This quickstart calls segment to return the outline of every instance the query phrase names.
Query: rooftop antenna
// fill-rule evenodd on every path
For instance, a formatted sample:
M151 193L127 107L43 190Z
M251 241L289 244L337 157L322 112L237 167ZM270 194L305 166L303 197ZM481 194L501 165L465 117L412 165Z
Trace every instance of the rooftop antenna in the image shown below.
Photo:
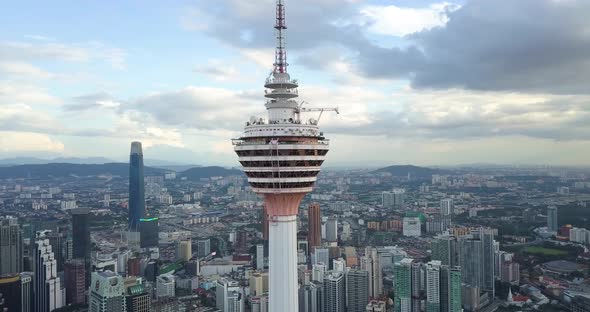
M275 60L273 73L286 73L288 64L287 63L287 57L285 43L285 32L287 28L285 18L285 9L284 5L283 0L277 0L276 9L276 22L274 27L276 31L276 36L277 40L275 54Z

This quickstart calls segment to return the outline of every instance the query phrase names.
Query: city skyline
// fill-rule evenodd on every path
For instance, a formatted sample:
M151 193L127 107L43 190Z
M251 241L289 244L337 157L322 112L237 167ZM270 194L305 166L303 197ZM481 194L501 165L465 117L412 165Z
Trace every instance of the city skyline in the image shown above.
M322 115L322 126L335 143L327 166L377 164L453 165L470 163L588 165L582 155L589 153L587 119L588 89L584 86L588 73L588 37L584 30L588 24L590 4L582 1L460 1L444 2L422 1L315 1L307 0L288 7L291 28L298 29L288 39L293 76L306 77L304 97L310 107L339 106L343 114L335 116ZM165 7L152 2L145 5L100 3L84 6L8 3L3 17L7 26L0 30L0 91L0 128L1 138L0 158L19 156L57 157L83 157L100 156L123 161L123 151L132 139L144 142L145 151L159 160L237 166L228 138L238 137L244 113L261 110L260 83L271 70L267 60L272 57L272 24L262 17L272 15L272 0L248 3L225 0L217 2L179 3ZM106 15L127 22L116 26L103 22ZM533 13L538 17L534 21L526 17Z

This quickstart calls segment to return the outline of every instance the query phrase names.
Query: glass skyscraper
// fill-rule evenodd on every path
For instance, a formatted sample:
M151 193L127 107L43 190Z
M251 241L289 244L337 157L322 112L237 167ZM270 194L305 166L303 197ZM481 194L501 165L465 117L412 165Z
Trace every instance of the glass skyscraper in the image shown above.
M132 142L131 146L130 161L129 190L129 198L128 211L129 215L128 219L129 225L129 231L134 232L140 232L140 219L145 218L145 200L144 171L142 147L141 142Z

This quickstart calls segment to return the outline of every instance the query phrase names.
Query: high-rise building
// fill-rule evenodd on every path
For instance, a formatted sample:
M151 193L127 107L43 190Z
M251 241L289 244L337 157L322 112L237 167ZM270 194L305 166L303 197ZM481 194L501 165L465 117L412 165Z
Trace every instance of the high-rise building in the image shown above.
M241 295L239 284L237 281L226 278L221 278L217 280L216 289L216 308L224 312L237 312L241 311L240 307L244 305L243 299Z
M192 240L189 238L185 239L184 239L177 242L176 251L176 258L185 261L189 261L192 257Z
M337 219L333 218L329 218L326 224L326 240L329 242L337 242L338 238L338 223Z
M394 312L412 312L412 267L413 259L405 258L399 262L394 264L394 291L395 295L394 302Z
M365 312L386 312L387 310L387 306L385 301L373 300L372 300L367 304Z
M446 265L442 265L441 261L434 260L426 264L425 268L426 278L426 312L458 312L462 311L461 304L461 273L459 267L450 267Z
M445 235L439 235L434 238L431 244L432 256L432 260L436 260L441 261L441 264L445 265L454 266L458 265L457 242L455 236Z
M329 260L330 256L329 255L329 249L325 248L316 248L313 254L313 264L324 264L328 267L330 263Z
M396 188L391 191L387 191L382 193L382 206L385 208L389 208L400 209L404 207L405 201L405 189L397 188Z
M174 297L175 295L175 289L176 285L174 276L168 275L161 275L157 277L156 282L156 297L160 298L167 297Z
M151 298L149 294L146 290L140 279L131 279L129 283L125 281L125 295L126 308L127 312L150 312Z
M441 262L436 260L430 262L426 264L426 312L441 312L441 266Z
M85 262L86 288L90 286L91 262L91 255L90 222L90 210L82 208L71 209L72 223L72 259L83 259Z
M140 219L145 218L146 213L145 206L145 199L144 170L142 146L141 142L131 142L130 163L129 188L128 218L129 228L129 232L140 232Z
M404 236L417 237L421 236L421 221L419 217L404 217L403 220L403 234Z
M0 311L8 311L6 312L15 311L21 312L22 301L21 276L17 273L13 274L0 276Z
M369 273L364 270L349 270L346 274L346 306L348 312L364 312L369 301Z
M462 282L470 286L478 288L489 293L491 298L494 296L495 270L495 260L493 232L491 229L480 228L469 235L466 235L459 238L459 248L460 252L459 261L462 273Z
M257 270L263 270L264 268L264 245L260 244L256 246L256 266Z
M33 283L34 273L32 272L20 272L21 288L21 312L33 312L34 306L34 287Z
M140 218L139 222L140 236L140 248L149 248L158 247L159 237L159 227L158 223L160 218L154 217L149 218Z
M66 304L84 304L86 301L86 274L85 263L84 259L73 259L65 263L64 278L65 287L66 291Z
M332 262L332 268L334 271L345 272L346 265L346 261L342 258L337 258L339 259L333 259Z
M284 0L277 0L275 24L277 43L273 73L265 81L265 96L268 100L265 105L268 113L267 119L252 117L246 124L243 136L233 141L235 149L253 192L263 195L269 220L269 274L270 282L269 305L270 311L282 311L289 312L298 311L298 299L297 249L296 242L298 208L304 196L311 192L329 148L329 143L320 130L316 119L301 118L301 114L314 109L303 107L295 100L298 96L298 81L291 78L287 70L285 39L286 26ZM321 108L314 111L326 111L338 109Z
M207 257L211 252L211 244L210 239L205 239L203 240L198 240L197 243L197 254L199 258Z
M39 231L35 243L33 259L35 276L34 281L35 288L34 292L35 300L35 312L48 312L63 306L63 297L60 278L57 275L57 264L51 246L47 237L48 231Z
M344 273L342 272L328 271L324 276L323 284L324 294L324 312L346 312L346 297L345 286L346 288Z
M65 241L65 237L63 233L59 232L59 228L58 231L52 231L46 235L52 247L53 252L56 260L57 266L57 271L61 273L64 269L64 255Z
M301 295L300 300L300 311L305 312L322 312L324 307L323 305L324 299L324 291L322 282L316 281L312 281L308 284L303 286L300 290Z
M379 254L377 249L371 247L367 247L365 251L365 256L361 257L360 264L361 269L367 271L369 274L369 296L372 298L377 298L381 296L383 292L382 267L381 267Z
M414 261L411 266L411 307L413 312L419 312L425 310L424 304L425 300L426 286L426 266L422 262Z
M447 198L446 199L442 199L440 202L440 211L441 215L446 216L455 214L454 213L454 206L453 199Z
M259 297L255 297L251 298L251 303L252 307L251 311L254 312L269 312L268 307L268 296L257 296Z
M126 312L126 299L125 295L124 282L122 277L111 271L105 271L101 272L93 272L91 279L91 286L89 289L89 312Z
M555 206L549 206L547 209L547 227L549 231L557 232L559 228L558 221L558 208Z
M19 273L23 271L23 235L16 218L4 218L0 218L0 275Z
M316 247L321 246L321 218L320 205L316 203L308 205L308 245L310 252Z

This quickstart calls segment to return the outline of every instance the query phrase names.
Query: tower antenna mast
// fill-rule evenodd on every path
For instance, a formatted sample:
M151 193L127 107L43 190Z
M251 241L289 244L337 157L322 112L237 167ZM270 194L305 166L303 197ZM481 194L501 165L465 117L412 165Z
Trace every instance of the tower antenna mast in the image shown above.
M276 9L276 21L274 26L276 34L276 47L275 54L274 73L286 73L288 64L287 63L287 57L285 43L285 35L287 27L285 17L285 8L283 0L277 0Z

